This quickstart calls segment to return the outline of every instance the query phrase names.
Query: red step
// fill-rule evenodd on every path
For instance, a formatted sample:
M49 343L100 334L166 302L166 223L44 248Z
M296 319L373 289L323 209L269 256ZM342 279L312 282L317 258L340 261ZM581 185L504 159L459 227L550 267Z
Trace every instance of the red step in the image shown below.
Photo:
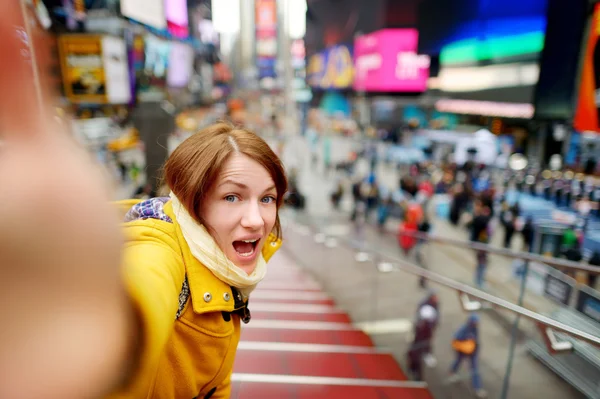
M283 399L287 398L304 399L347 399L351 398L370 399L394 398L395 399L434 399L426 388L381 387L361 386L351 386L292 384L244 382L239 382L233 381L232 386L231 399L253 399L257 398L266 399Z
M273 342L300 343L312 343L336 345L373 346L371 338L359 330L338 331L308 330L280 329L252 328L242 328L241 341L248 341Z
M240 373L273 374L349 378L357 378L383 380L406 380L405 375L391 355L383 353L335 353L313 352L299 352L271 350L247 350L239 348L237 354L233 372Z
M252 310L252 302L250 302L249 308L251 312L252 319L285 320L293 320L316 321L351 323L351 321L348 315L344 313L325 313L321 314L309 313L285 313L262 311L256 311Z
M260 302L284 303L295 304L306 304L325 305L334 306L335 302L331 299L323 299L305 300L301 298L295 298L292 291L288 294L282 295L281 298L276 299L264 298L259 298Z
M319 285L312 282L296 282L292 281L272 280L264 280L258 285L257 290L262 290L260 289L269 290L296 291L322 292L321 288Z
M368 336L361 331L354 328L348 315L334 305L334 301L322 291L320 285L300 269L284 254L277 254L265 281L260 283L250 300L249 306L252 316L250 324L242 328L242 334L235 361L231 397L235 399L271 398L276 399L295 398L304 399L387 398L432 399L425 383L408 381L402 370L391 355L377 350Z
M320 292L273 290L264 290L256 289L251 296L251 303L262 302L269 302L275 304L279 303L302 304L309 304L334 306L335 304L332 298Z

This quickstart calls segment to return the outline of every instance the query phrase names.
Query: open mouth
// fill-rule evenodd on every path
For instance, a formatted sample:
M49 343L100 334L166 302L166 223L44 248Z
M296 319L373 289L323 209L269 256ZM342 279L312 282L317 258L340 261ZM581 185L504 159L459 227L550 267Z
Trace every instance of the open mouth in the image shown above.
M250 257L254 254L260 240L261 239L257 239L243 240L234 241L233 246L235 250L240 257Z

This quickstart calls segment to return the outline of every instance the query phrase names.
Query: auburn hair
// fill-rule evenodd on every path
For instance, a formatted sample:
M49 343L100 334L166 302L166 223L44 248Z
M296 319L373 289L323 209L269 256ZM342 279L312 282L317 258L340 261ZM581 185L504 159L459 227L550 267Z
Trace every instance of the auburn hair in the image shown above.
M203 129L182 142L173 152L165 163L164 172L165 182L189 213L200 223L205 225L200 213L201 205L230 157L235 154L243 154L262 165L269 173L275 185L277 193L277 212L283 202L283 197L287 190L287 180L282 162L265 141L253 132L230 124L226 122L219 122ZM281 224L277 213L274 232L279 239L281 236Z

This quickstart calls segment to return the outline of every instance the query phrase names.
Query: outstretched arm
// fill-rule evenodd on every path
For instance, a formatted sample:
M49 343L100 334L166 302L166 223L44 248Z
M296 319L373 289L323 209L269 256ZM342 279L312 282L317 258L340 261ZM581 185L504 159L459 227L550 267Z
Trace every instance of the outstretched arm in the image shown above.
M21 398L41 397L50 398L89 398L98 397L111 390L128 374L138 332L134 310L121 278L121 236L119 224L100 173L88 158L54 122L42 105L53 103L39 98L40 93L35 90L35 77L29 57L28 38L23 36L25 29L9 19L10 12L0 14L0 51L3 60L0 78L0 189L2 196L0 207L0 342L0 397Z

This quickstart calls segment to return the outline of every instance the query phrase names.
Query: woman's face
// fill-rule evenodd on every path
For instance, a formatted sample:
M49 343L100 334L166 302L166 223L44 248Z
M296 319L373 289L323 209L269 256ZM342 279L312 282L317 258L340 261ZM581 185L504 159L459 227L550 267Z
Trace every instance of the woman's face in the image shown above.
M267 237L273 229L277 215L277 191L272 178L267 170L257 162L245 155L234 154L225 164L223 169L203 202L201 214L206 226L217 243L229 260L249 274L254 271L257 261Z

